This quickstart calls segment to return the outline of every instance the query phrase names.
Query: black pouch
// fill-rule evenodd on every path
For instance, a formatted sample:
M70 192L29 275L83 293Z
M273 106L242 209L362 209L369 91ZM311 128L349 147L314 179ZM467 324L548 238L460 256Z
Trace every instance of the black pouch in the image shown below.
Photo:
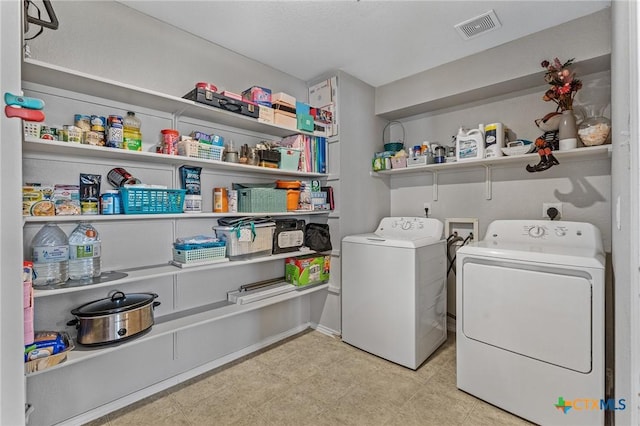
M320 252L333 250L330 237L329 225L325 224L312 223L308 223L305 228L304 245L312 250Z

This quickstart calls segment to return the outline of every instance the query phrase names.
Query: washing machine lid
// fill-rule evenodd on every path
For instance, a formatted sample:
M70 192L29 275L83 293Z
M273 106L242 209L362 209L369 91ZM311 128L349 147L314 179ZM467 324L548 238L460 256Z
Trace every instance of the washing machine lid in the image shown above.
M352 242L356 243L411 248L417 248L436 243L442 240L444 226L442 222L436 219L425 218L421 217L386 217L381 220L375 232L373 233L348 236L343 239L343 242Z
M366 234L352 235L343 238L343 243L348 243L372 245L401 248L414 249L438 243L444 244L444 240L442 238L430 237L413 240L408 240L388 238L382 237L375 233L370 233Z
M559 265L582 267L604 268L605 260L601 237L598 228L588 223L560 221L555 222L549 221L502 220L492 222L488 228L484 240L461 247L457 252L462 255L469 254L505 260L507 259L537 262Z

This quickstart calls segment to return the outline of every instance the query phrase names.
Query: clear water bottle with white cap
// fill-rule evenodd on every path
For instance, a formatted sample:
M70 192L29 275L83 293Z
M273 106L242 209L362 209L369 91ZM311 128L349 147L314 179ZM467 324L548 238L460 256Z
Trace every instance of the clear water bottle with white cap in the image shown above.
M99 277L101 273L101 241L97 230L90 224L82 221L74 230L69 237L69 246L70 250L69 257L69 278L73 280L87 280L95 277Z
M52 285L65 283L69 277L68 273L69 261L69 246L68 239L63 230L53 223L47 223L36 233L31 242L32 258L35 278L33 281L33 287Z

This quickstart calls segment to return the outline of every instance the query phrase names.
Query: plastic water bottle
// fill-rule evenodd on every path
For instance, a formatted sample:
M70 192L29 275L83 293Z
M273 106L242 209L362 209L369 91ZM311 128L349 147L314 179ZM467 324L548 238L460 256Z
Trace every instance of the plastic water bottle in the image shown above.
M69 237L69 278L73 280L87 280L101 275L101 242L97 230L90 224L82 221L73 231Z
M55 223L46 223L36 234L33 238L31 243L33 264L35 275L33 282L33 286L43 286L64 283L68 280L69 254L69 246L66 234Z

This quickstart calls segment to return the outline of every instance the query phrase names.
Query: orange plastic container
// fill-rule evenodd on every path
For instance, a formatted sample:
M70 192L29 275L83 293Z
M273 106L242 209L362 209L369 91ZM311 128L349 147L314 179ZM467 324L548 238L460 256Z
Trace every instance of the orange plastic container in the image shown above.
M300 181L289 181L277 180L276 183L276 187L280 189L298 189L302 186Z
M291 190L287 190L287 210L291 211L292 210L297 210L300 196L300 191L298 190L293 190L289 189Z

